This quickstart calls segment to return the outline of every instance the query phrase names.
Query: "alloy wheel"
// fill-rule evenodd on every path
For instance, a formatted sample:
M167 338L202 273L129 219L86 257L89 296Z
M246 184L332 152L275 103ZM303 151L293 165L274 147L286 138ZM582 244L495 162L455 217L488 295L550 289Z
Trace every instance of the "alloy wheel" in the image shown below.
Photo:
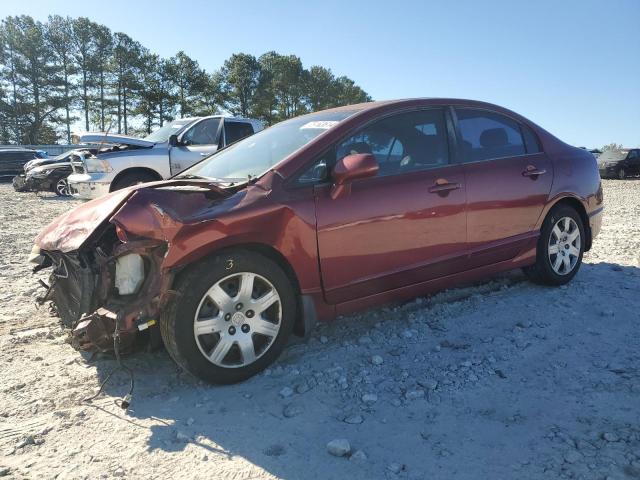
M272 283L260 275L249 272L239 272L217 281L203 296L196 310L194 321L194 337L199 350L210 362L220 367L231 368L244 367L254 362L268 351L276 339L282 322L282 309L280 296Z
M580 257L581 245L581 239L580 230L575 220L569 217L563 217L556 222L549 237L548 250L548 257L552 268L555 273L559 275L568 275L576 266Z
M59 180L58 181L56 185L56 192L61 196L69 196L70 194L69 185L67 179L64 178Z

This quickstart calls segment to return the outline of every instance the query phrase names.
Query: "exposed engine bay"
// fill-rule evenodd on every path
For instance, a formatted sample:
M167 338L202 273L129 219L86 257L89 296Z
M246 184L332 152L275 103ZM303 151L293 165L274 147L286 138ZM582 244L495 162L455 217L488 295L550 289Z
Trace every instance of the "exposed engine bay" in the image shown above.
M172 277L159 275L159 270L167 245L157 240L142 239L124 243L118 239L115 225L108 224L100 236L94 248L71 253L47 252L43 263L35 269L53 267L46 295L41 298L41 302L51 301L63 324L72 329L72 343L75 348L89 352L113 350L113 336L118 322L119 347L122 352L130 350L139 337L137 333L146 330L152 345L160 345L161 341L157 329L147 328L156 324L160 308L165 300L166 290L160 282L170 283Z
M152 347L160 346L162 341L157 326L161 310L173 293L170 289L174 276L183 267L179 266L167 267L164 263L172 238L184 224L178 220L182 214L169 206L187 208L192 203L202 203L212 208L233 192L211 186L207 188L176 181L173 185L135 187L119 191L95 201L80 211L72 211L55 223L37 240L29 260L37 265L33 271L52 268L46 293L39 299L40 303L51 302L62 323L72 330L72 345L78 349L90 352L104 352L114 350L114 335L122 353L130 351L136 344L148 340Z

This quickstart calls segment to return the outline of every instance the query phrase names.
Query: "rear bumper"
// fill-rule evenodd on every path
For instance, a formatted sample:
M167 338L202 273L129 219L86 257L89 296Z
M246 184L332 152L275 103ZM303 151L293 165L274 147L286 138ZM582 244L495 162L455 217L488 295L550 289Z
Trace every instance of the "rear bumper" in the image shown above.
M90 200L101 197L109 193L110 189L110 181L100 181L89 174L71 174L68 178L70 192L73 197L81 199Z
M594 211L589 214L589 224L591 231L591 240L595 239L600 232L601 228L604 209L604 207L600 207L600 208Z

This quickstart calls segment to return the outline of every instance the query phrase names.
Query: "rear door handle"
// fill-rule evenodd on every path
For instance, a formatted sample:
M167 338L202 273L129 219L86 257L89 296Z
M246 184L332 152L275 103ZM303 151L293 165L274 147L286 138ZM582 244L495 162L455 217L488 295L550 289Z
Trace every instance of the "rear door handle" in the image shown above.
M427 190L431 193L439 193L454 190L461 188L461 184L457 183L449 183L446 179L440 178Z
M546 169L538 169L533 165L528 165L524 171L522 173L523 176L531 177L532 176L537 176L542 175L546 173Z

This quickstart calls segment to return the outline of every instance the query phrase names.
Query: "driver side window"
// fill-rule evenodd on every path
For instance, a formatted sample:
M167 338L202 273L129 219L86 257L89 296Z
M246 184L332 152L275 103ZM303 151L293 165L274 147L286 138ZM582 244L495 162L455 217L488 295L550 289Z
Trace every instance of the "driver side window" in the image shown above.
M218 118L209 118L211 119L206 119L199 122L188 130L182 137L182 143L187 146L198 145L212 145L217 143L217 136L220 119Z
M429 169L448 164L448 146L446 126L443 111L439 109L433 109L402 114L387 118L366 127L358 133L348 138L339 144L336 151L336 157L338 161L348 155L356 153L370 153L374 155L379 165L378 176L388 176Z
M362 153L374 154L379 165L378 176L388 176L440 167L449 164L448 139L443 109L431 109L396 115L376 122L364 128L357 133L340 142L327 154L315 162L297 179L297 183L307 185L328 180L330 170L336 162L348 155Z

